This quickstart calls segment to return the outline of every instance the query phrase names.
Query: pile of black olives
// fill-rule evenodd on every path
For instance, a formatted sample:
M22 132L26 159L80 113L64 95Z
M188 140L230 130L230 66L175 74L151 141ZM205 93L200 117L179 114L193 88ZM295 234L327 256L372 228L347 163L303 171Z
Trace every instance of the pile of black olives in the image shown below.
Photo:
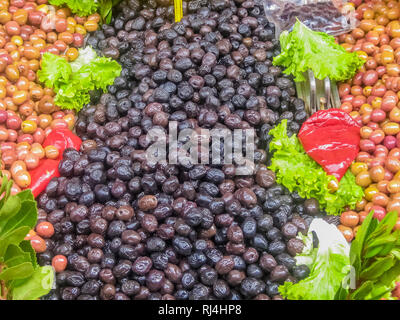
M305 266L296 266L294 256L302 251L303 243L295 237L300 232L306 232L312 217L319 214L319 207L315 200L305 200L275 183L275 174L268 169L268 131L282 119L288 119L290 133L296 133L306 118L303 101L295 97L294 81L282 73L281 68L272 65L272 58L279 53L279 44L274 35L274 26L266 20L262 4L255 0L216 0L185 5L186 14L180 23L173 23L173 7L156 7L153 2L144 6L137 0L124 0L115 12L112 22L90 36L86 41L103 55L117 59L123 68L121 76L117 78L107 94L93 94L92 103L80 112L75 128L83 141L80 151L66 149L59 169L61 177L52 180L39 199L39 221L49 221L54 225L55 235L46 241L47 251L38 255L40 264L49 265L54 255L65 255L68 260L67 270L57 274L57 287L44 299L84 300L89 299L126 300L150 299L154 300L187 299L282 299L277 288L285 281L297 281L306 277L310 270ZM167 132L170 120L178 122L178 130L206 128L256 129L255 174L245 176L236 175L236 164L219 165L151 163L146 160L145 151L151 143L146 134L155 127Z

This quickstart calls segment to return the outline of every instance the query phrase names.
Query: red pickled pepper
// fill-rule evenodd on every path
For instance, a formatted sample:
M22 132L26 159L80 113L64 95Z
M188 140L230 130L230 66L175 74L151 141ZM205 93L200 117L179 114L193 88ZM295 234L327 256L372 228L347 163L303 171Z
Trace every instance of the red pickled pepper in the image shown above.
M59 152L59 159L61 159L63 153L66 148L73 148L79 150L82 143L82 140L69 129L57 129L52 131L46 138L43 143L43 148L47 147L47 146L51 145L57 148Z
M340 181L350 165L354 160L359 152L360 134L360 126L346 113L338 109L320 110L314 114L303 124L298 136L307 154L323 167L324 171L328 174L336 177Z
M44 191L48 184L52 178L60 176L58 169L59 164L60 160L44 159L39 162L38 167L30 171L29 172L31 176L31 185L29 186L35 198L43 191Z
M29 186L35 198L45 189L52 178L60 176L58 169L59 164L62 158L62 155L65 149L69 148L73 148L79 151L82 141L78 136L76 136L70 129L58 129L52 131L46 138L43 144L43 148L44 147L51 145L55 146L58 150L60 155L56 160L49 159L45 159L41 160L37 168L30 171L31 179L31 185Z

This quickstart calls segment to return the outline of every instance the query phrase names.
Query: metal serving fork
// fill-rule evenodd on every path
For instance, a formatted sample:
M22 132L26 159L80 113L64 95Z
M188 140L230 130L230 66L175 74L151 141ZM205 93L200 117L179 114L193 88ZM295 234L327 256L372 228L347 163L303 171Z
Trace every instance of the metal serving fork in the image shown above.
M298 98L301 98L305 103L305 109L309 116L319 110L323 110L331 108L340 108L341 104L339 95L338 88L335 82L330 80L328 77L323 80L316 79L314 74L312 70L309 70L303 74L305 75L306 81L300 82L296 82L296 89ZM279 30L275 35L279 41Z
M341 103L339 95L338 88L335 82L330 80L328 77L323 80L316 79L314 74L312 70L308 70L304 75L307 81L300 82L296 82L296 89L298 98L301 98L305 103L305 109L309 116L310 116L317 111L332 108L340 108ZM275 38L279 41L281 31L276 25L275 32ZM312 3L316 0L303 0L303 4Z
M312 70L308 70L305 74L307 80L303 82L297 82L296 85L297 96L302 99L305 103L305 107L308 114L311 115L317 111L332 108L339 108L341 104L337 86L336 83L328 78L321 80L316 79Z

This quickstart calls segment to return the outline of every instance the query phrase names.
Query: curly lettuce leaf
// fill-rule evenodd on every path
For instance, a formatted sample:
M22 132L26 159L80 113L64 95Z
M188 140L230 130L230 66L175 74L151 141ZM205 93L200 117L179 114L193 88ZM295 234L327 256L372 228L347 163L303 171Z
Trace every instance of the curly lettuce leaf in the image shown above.
M100 14L103 23L110 24L112 17L112 8L119 4L123 0L49 0L49 4L61 7L62 6L68 6L74 14L76 14L79 16L87 16L96 12L96 10Z
M339 189L334 193L330 193L328 186L330 181L335 180L334 176L327 175L320 165L307 155L296 135L287 136L287 120L283 120L280 124L270 131L269 133L273 138L270 144L270 151L274 153L271 162L270 169L276 173L277 182L283 185L292 192L297 191L302 198L316 198L321 206L328 214L335 215L339 215L345 206L355 207L356 202L360 200L363 196L363 189L355 183L355 178L348 170L339 183Z
M294 76L296 81L300 82L306 80L303 73L310 69L314 72L315 77L321 80L327 77L335 81L343 81L351 78L366 61L358 57L357 52L349 53L342 47L335 42L335 38L322 32L317 32L313 31L297 20L292 32L285 31L280 35L281 53L273 59L273 64L286 67L285 74L290 74Z
M93 90L94 88L93 84L87 79L83 79L79 80L75 79L71 79L69 83L59 88L54 101L56 105L60 106L64 109L70 109L79 111L82 107L90 102L90 98L89 91Z
M339 188L334 194L330 193L325 196L328 205L327 213L328 211L333 214L340 213L344 207L348 206L352 209L354 209L357 202L361 200L364 195L363 189L356 184L355 177L352 173L348 170L341 180L339 184Z
M92 72L92 82L96 83L96 87L106 92L107 86L114 84L113 83L115 78L119 76L121 72L121 66L115 61L110 58L101 57L94 60L89 66Z
M318 248L314 248L313 243L313 236L308 233L305 235L301 233L299 233L297 237L298 239L302 240L304 244L303 251L295 256L296 264L299 265L306 265L311 269L313 264L316 258L318 252Z
M97 0L49 0L50 5L61 6L67 6L71 9L72 13L76 14L83 17L91 14L96 12L99 4Z
M95 51L92 47L88 46L87 47L83 49L79 49L79 54L78 58L74 61L70 63L73 72L77 72L84 66L89 64L98 57Z
M53 87L57 86L61 83L67 83L72 73L72 69L69 63L64 59L59 56L46 52L42 58L41 64L42 68L37 73L39 80L44 83L48 87Z
M119 76L121 69L120 65L115 61L110 58L102 57L97 56L96 52L89 46L84 49L79 49L79 57L75 61L71 63L72 70L77 73L78 78L90 76L92 81L96 83L96 87L105 91L108 85L113 84L115 78Z
M42 70L38 71L38 75L41 82L45 83L49 87L53 88L56 93L55 103L64 109L73 109L78 111L85 105L90 102L90 97L89 92L96 89L107 90L107 86L112 85L116 77L120 75L122 68L117 62L109 58L99 57L91 47L79 50L80 55L74 62L69 63L64 59L52 54L47 53L43 56L42 65Z
M335 299L336 293L340 288L343 280L348 273L350 264L349 252L350 248L342 233L334 226L321 219L314 219L311 224L307 235L308 243L312 242L312 232L314 231L318 237L319 243L318 248L310 249L306 242L306 246L302 253L296 256L297 264L307 264L310 269L310 275L297 283L286 282L278 288L282 296L290 300L331 300Z
M342 281L347 273L343 272L343 268L348 265L348 258L338 254L330 253L331 254L326 254L318 258L318 262L313 267L309 277L295 284L286 281L282 286L279 287L279 291L282 296L290 300L334 300L337 290L339 290Z

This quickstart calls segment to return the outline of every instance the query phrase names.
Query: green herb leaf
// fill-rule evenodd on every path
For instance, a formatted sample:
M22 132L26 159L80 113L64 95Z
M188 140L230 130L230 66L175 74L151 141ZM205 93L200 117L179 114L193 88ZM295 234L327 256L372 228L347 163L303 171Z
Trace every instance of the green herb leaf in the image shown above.
M361 270L361 256L364 245L365 240L368 235L376 225L372 223L373 215L373 210L367 216L363 222L357 233L356 237L353 241L351 245L350 252L350 263L355 267L358 277Z
M343 288L343 286L340 286L337 292L336 293L334 300L347 300L347 298L349 291L348 289Z
M365 269L361 272L360 277L362 279L368 279L373 280L378 278L385 272L394 266L395 262L394 257L390 256L382 258L380 258L376 259L369 267Z
M380 278L380 282L386 286L390 286L396 279L400 274L400 264L397 260L397 263L390 269L385 272Z
M8 181L7 176L3 175L2 177L2 181L0 189L0 195L2 195L6 190L7 185Z
M29 277L34 271L32 264L29 262L25 262L20 264L19 264L9 268L5 268L0 274L0 280L9 281L9 280L22 279Z
M351 300L365 300L365 299L370 293L373 288L373 282L371 281L366 281L356 290L350 295Z
M394 284L390 286L386 286L380 283L375 283L370 293L366 298L365 300L378 300L380 299L389 293L394 289Z
M378 246L371 248L365 250L364 259L368 259L376 256L383 250L385 246L383 245L379 246Z
M32 247L29 240L23 240L19 245L20 248L26 253L30 255L30 260L34 268L38 267L36 253Z
M35 199L31 190L30 189L26 189L16 194L16 195L21 201L28 200L35 201Z
M31 260L30 254L21 249L19 246L12 244L8 246L4 259L4 263L7 268L15 266L25 262L30 262Z
M0 200L0 207L2 207L7 199L10 197L12 185L13 185L13 181L8 181L7 185L6 183L6 188L4 197Z
M398 218L398 214L396 210L391 212L387 213L385 217L379 222L379 224L374 231L369 234L368 237L367 241L374 241L376 242L378 238L380 238L383 236L391 233L396 223Z
M365 246L368 248L372 248L378 246L384 245L389 243L393 243L394 246L396 242L399 238L399 233L397 232L395 233L383 235L377 238L372 238L368 244Z
M30 230L35 226L37 219L37 212L36 201L26 200L21 203L21 207L19 211L10 219L8 221L4 227L1 231L0 235L6 235L13 230L23 226L29 227Z
M7 293L7 299L18 299L19 297L27 299L36 299L50 291L54 278L54 273L52 267L39 267L36 258L36 254L31 245L30 241L24 240L29 231L36 225L37 219L37 207L31 190L26 190L10 197L10 191L13 181L8 181L7 177L3 176L2 183L0 190L3 194L0 204L0 260L1 266L0 279L6 287Z
M395 286L395 281L398 277L400 273L400 248L399 243L400 232L393 229L398 219L398 212L390 212L380 222L373 217L373 212L370 212L358 231L356 237L351 246L350 254L352 264L356 272L358 288L350 293L350 298L356 300L377 300L382 298L391 299L390 294Z
M21 206L21 201L19 197L15 196L12 196L7 199L2 207L1 206L0 213L0 219L2 219L6 220L10 218L14 215L20 210Z
M110 24L112 19L112 8L116 6L123 1L121 0L101 0L101 5L100 14L102 18L102 21L106 24ZM104 10L103 8L104 6Z
M13 244L18 245L25 237L29 232L31 228L27 226L23 226L11 231L4 235L0 236L0 258L4 256L7 249L10 244Z
M400 247L399 249L395 249L391 251L391 254L399 260L400 260L400 249L399 251ZM400 273L399 274L400 276Z
M54 280L54 273L53 268L49 266L36 268L33 274L28 278L23 280L13 281L12 288L12 300L35 300L48 293L52 288Z
M392 254L392 250L394 249L395 245L395 243L389 243L385 245L384 245L383 249L379 252L377 256L381 257L385 256L389 254Z
M111 0L103 0L100 6L99 11L101 17L104 23L109 24L111 21L112 13L113 1Z
M306 81L303 73L310 69L313 71L316 78L322 80L328 77L332 80L337 81L341 81L349 79L354 75L365 62L365 61L358 57L357 52L349 53L342 47L336 43L334 37L328 35L322 32L314 32L299 21L298 19L291 32L285 31L280 34L281 54L273 58L273 64L286 67L285 74L290 74L294 76L296 81Z
M7 196L7 193L0 201L0 211L3 210L6 214L6 215L2 217L0 213L0 233L1 235L2 231L10 218L16 214L20 209L21 205L21 202L26 199L29 200L35 201L32 193L31 190L27 189L27 190L21 192L14 196ZM2 187L5 186L3 190L7 192L8 186L12 185L12 181L8 181L6 176L5 178L4 176L3 178L3 182ZM19 203L20 201L19 209L15 208L12 208L13 205L16 205L17 200L20 199ZM11 198L17 198L12 200L11 201L11 202L7 204L6 203L9 199L13 199ZM4 177L6 180L7 181L4 181ZM6 207L11 206L11 208Z

